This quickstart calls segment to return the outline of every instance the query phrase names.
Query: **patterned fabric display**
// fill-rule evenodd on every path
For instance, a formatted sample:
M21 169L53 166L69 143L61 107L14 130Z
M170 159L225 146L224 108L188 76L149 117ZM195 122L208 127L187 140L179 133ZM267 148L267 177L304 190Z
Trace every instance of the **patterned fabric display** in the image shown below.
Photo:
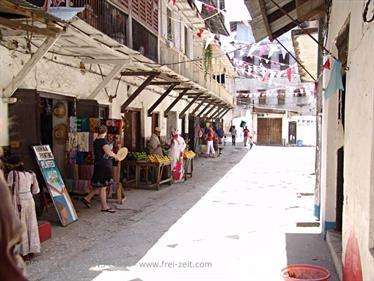
M100 125L100 119L98 118L89 118L89 132L93 133L97 132L98 125L99 127Z
M77 132L77 118L73 116L69 118L69 132L73 133L76 132Z
M84 180L90 180L93 174L94 166L92 165L80 165L79 168L79 179Z
M91 184L90 180L82 180L80 179L75 181L75 192L79 194L83 194L88 193L91 189Z
M89 119L87 118L81 118L81 132L88 132L89 130Z
M91 133L85 132L80 132L79 134L78 132L77 143L78 141L77 145L78 151L87 152L89 152L90 151L89 146L89 134Z
M87 164L86 163L86 159L87 153L83 152L79 152L78 150L76 158L76 164L81 165Z

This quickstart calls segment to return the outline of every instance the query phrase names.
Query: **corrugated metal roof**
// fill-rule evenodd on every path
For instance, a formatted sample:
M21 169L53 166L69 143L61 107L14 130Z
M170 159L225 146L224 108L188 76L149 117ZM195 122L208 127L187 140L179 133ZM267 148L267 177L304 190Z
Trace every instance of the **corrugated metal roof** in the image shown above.
M291 18L300 22L301 23L312 18L317 17L324 13L325 13L325 0L246 0L245 2L252 17L252 21L251 23L254 36L257 42L267 37L271 40L278 37L298 25L290 19ZM289 17L284 13L288 13Z

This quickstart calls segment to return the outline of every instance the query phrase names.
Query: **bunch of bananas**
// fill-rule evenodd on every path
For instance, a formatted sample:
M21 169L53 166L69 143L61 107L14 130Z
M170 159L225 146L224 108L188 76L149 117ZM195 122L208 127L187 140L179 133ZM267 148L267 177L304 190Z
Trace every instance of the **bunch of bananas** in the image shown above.
M171 158L167 156L163 156L155 154L152 154L147 156L147 161L150 162L155 163L166 164L170 162L171 160Z
M188 159L192 159L194 158L196 154L191 150L187 151L185 151L184 154L184 158Z

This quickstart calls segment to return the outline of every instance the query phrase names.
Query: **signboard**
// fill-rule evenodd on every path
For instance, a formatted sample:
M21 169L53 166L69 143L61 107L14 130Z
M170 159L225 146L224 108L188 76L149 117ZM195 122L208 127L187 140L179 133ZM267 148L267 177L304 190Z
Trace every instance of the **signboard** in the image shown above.
M32 146L35 153L39 167L41 171L46 184L54 205L57 211L61 224L65 226L70 224L78 219L77 215L66 188L59 170L55 162L54 157L49 145L42 145L38 146Z

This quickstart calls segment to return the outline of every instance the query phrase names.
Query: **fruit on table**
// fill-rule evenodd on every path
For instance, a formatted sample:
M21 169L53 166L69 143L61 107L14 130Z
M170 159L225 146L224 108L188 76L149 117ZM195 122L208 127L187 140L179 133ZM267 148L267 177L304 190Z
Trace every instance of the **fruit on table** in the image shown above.
M192 159L194 158L196 154L191 150L188 151L188 150L184 152L184 158L188 159Z
M147 155L146 152L129 152L127 158L128 160L132 160L143 161L147 159Z
M155 154L152 154L147 156L147 161L150 162L155 163L166 164L170 162L171 160L171 158L167 156L163 156Z

